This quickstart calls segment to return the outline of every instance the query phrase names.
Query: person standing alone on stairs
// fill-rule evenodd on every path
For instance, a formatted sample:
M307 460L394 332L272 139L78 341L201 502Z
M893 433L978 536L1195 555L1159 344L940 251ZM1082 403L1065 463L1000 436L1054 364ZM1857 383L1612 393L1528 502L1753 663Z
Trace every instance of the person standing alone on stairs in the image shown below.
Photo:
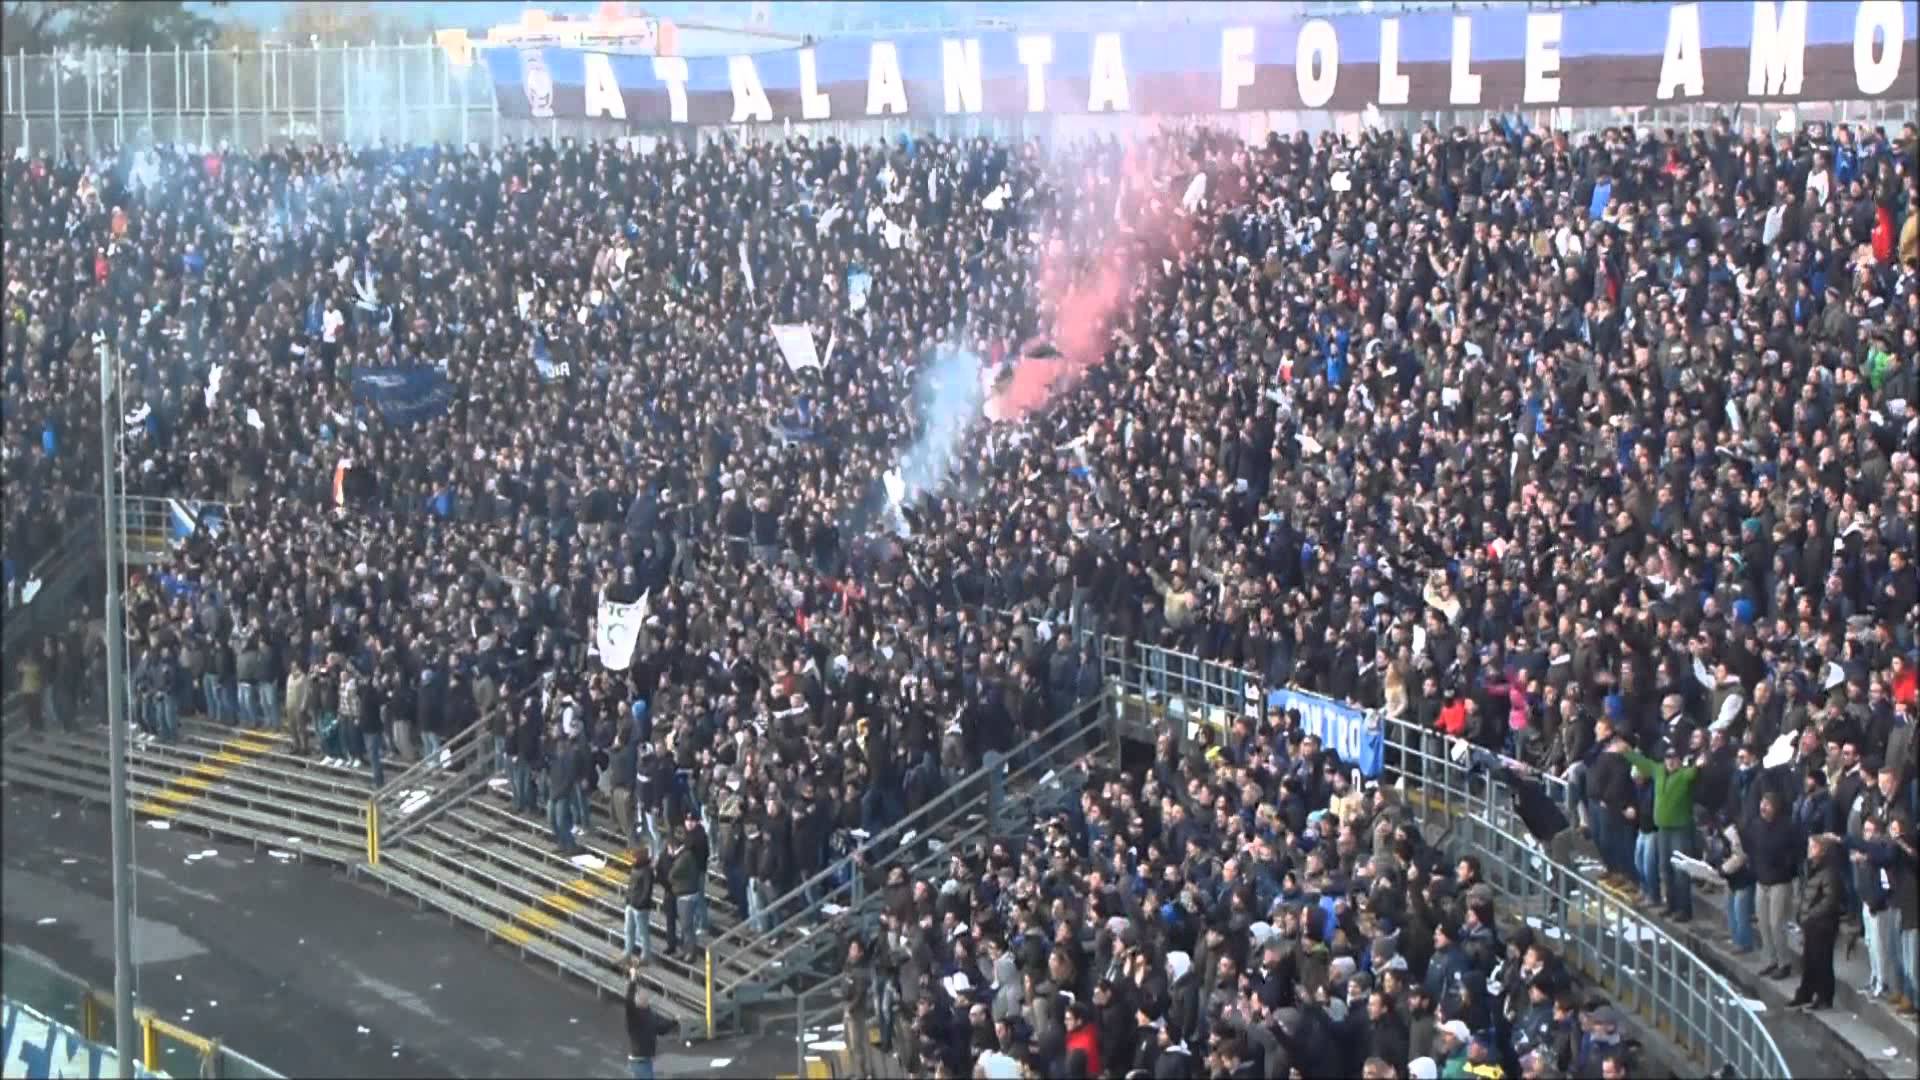
M678 1026L675 1020L655 1011L644 986L639 982L639 963L630 959L625 1000L625 1019L629 1043L629 1075L635 1080L654 1080L654 1064L659 1036L670 1033Z
M626 960L643 962L650 959L650 919L654 904L653 894L655 878L650 852L645 844L633 848L633 860L626 901L624 943Z

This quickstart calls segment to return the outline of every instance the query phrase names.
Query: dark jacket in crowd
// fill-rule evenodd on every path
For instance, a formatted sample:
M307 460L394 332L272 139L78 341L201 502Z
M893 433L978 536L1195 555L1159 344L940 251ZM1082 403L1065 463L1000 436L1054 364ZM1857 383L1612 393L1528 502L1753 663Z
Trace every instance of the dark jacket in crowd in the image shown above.
M1789 883L1797 876L1805 857L1806 844L1798 829L1786 814L1780 813L1770 822L1757 815L1747 820L1741 831L1741 844L1747 856L1748 865L1758 885L1777 885Z
M651 1061L657 1054L659 1036L670 1033L678 1027L677 1022L655 1011L651 1003L643 1005L636 1002L637 983L630 979L625 1001L625 1021L629 1044L629 1053L632 1058Z

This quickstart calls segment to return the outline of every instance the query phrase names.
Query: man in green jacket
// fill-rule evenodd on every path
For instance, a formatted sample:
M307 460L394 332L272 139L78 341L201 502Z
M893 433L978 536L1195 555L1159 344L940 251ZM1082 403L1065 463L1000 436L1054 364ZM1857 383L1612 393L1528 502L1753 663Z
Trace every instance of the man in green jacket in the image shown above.
M1685 764L1681 747L1670 741L1666 746L1663 761L1657 761L1632 749L1624 739L1615 739L1610 748L1624 756L1638 773L1650 777L1654 786L1654 821L1657 831L1657 853L1664 881L1668 916L1679 921L1690 921L1693 915L1689 876L1674 867L1672 860L1676 851L1694 858L1697 850L1693 809L1693 789L1698 773L1698 764Z

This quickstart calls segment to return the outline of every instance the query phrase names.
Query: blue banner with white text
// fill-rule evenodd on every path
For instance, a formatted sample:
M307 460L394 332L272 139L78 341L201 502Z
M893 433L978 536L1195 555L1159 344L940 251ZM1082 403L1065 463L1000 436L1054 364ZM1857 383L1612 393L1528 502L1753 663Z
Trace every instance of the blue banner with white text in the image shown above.
M1644 107L1716 102L1781 103L1911 97L1920 67L1915 0L1834 0L1818 2L1598 3L1555 10L1514 5L1223 24L1188 23L1131 30L938 32L827 40L800 48L729 56L645 56L572 48L493 48L482 51L502 112L522 117L603 118L643 126L833 121L868 117L1098 113L1192 115L1226 111L1574 107Z
M1361 709L1314 693L1287 688L1269 691L1267 704L1272 711L1298 710L1302 732L1319 737L1323 749L1336 753L1343 762L1358 768L1364 778L1375 779L1383 769L1385 741L1383 726Z
M447 411L451 392L445 376L438 368L425 365L402 367L376 368L355 368L352 374L352 391L355 399L371 405L391 424L405 426L434 418Z
M27 1006L7 1000L4 1006L4 1055L0 1057L0 1076L30 1080L105 1080L119 1075L117 1054L114 1050L94 1044L72 1029ZM151 1072L136 1061L133 1074L137 1077L162 1077L166 1074Z

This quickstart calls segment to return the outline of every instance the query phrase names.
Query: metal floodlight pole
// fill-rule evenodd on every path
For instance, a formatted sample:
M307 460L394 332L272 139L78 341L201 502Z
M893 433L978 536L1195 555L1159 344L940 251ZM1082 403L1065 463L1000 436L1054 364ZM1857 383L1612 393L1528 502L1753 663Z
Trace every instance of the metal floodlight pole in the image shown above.
M120 588L120 508L115 487L115 435L119 428L117 410L117 375L113 350L103 342L97 344L101 398L103 528L106 578L105 622L110 771L110 806L113 908L115 1021L116 1047L120 1080L133 1080L137 1028L133 1012L133 966L131 950L131 820L127 796L128 775L124 641ZM156 1062L145 1063L150 1070L158 1067Z

